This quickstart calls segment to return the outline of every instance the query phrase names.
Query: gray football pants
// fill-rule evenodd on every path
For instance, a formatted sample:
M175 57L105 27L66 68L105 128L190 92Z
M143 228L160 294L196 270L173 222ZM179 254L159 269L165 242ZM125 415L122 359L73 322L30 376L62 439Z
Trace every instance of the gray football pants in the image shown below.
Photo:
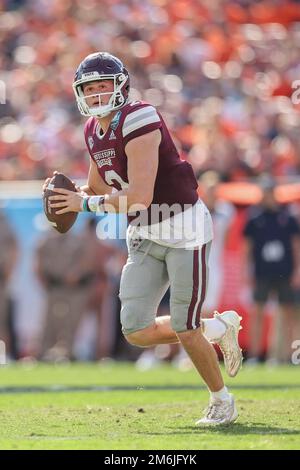
M174 331L181 332L198 328L200 324L201 307L204 301L208 283L208 261L211 242L194 249L169 248L148 240L143 240L142 244L136 249L130 248L127 262L123 269L120 287L121 313L121 321L123 333L127 335L150 326L154 323L159 304L167 289L170 285L170 305L171 325Z

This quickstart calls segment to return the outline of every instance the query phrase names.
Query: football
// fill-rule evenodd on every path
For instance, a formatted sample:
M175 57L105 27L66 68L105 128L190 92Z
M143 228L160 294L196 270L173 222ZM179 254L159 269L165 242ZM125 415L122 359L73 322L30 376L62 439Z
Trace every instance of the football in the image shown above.
M75 222L77 218L78 214L77 212L70 212L63 214L56 214L57 209L51 208L50 203L49 197L58 194L52 191L55 188L63 188L72 191L76 191L75 185L68 177L61 173L56 173L51 179L43 195L44 210L47 218L53 227L60 233L65 233L72 227Z

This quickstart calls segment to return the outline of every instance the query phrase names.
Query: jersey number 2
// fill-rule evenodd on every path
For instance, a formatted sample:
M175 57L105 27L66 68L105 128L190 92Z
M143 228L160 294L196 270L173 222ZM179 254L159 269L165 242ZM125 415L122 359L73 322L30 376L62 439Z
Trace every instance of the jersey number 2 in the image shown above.
M118 191L119 190L123 190L128 188L129 184L122 180L121 176L118 174L117 174L115 170L110 170L105 172L105 181L106 181L108 185L112 186L113 185L117 186Z

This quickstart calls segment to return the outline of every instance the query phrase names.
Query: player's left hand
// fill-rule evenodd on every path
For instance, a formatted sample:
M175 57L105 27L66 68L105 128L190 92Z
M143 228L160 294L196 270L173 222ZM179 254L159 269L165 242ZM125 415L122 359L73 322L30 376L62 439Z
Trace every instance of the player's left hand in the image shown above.
M56 214L62 214L70 212L82 212L82 206L83 196L81 193L68 190L61 188L54 188L52 191L60 194L53 196L48 197L51 201L51 208L63 208L56 211Z

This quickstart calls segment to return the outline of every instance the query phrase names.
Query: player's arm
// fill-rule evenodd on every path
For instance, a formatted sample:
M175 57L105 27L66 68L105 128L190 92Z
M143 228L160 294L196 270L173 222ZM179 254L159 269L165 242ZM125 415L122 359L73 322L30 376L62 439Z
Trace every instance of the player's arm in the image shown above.
M115 213L127 213L139 211L146 209L151 203L153 199L154 186L157 173L158 165L159 147L161 140L161 134L158 129L130 140L125 147L127 158L127 171L129 184L127 188L111 194L107 193L105 186L112 190L108 185L101 186L101 180L97 181L97 189L93 180L91 183L93 190L99 191L103 188L102 196L95 196L89 197L88 205L90 210L95 212L99 211L103 211ZM80 193L75 193L65 189L59 188L54 188L53 191L61 194L60 195L50 196L51 206L56 209L56 214L63 214L71 211L78 212L86 210L85 203L85 197Z
M90 166L88 175L87 184L83 186L80 187L80 190L88 195L93 195L110 194L112 190L112 187L106 184L98 172L96 163L91 159L90 160Z
M101 187L101 181L96 178L92 180L88 179L88 183L89 189L96 191L102 192L103 196L94 196L89 198L89 206L91 209L91 201L95 208L95 212L99 211L103 211L115 213L128 213L143 210L149 206L153 199L154 186L157 173L159 149L161 138L160 130L158 129L133 139L128 142L125 148L127 159L127 173L129 183L127 188L111 194L107 192L105 186L108 187L111 193L111 188L104 183ZM81 194L77 194L63 189L54 189L53 191L61 193L60 195L50 197L52 202L51 207L58 209L55 214L61 214L72 211L77 211L85 210L83 203L83 198ZM92 170L92 177L94 174L94 170Z
M127 159L128 188L121 190L105 197L104 209L108 212L134 212L149 207L153 199L154 186L157 173L158 165L159 146L161 141L161 134L158 129L133 139L128 142L125 148Z

